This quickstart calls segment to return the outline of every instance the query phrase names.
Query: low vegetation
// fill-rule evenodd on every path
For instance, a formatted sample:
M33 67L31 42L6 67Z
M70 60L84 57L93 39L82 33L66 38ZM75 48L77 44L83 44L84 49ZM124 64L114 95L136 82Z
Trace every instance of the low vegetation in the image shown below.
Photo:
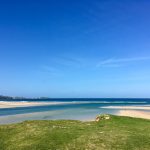
M132 118L126 117L110 116L110 118L105 120L105 119L97 121L89 122L85 122L69 120L64 120L50 121L46 120L40 121L26 121L18 124L2 125L0 127L0 150L150 150L150 120Z

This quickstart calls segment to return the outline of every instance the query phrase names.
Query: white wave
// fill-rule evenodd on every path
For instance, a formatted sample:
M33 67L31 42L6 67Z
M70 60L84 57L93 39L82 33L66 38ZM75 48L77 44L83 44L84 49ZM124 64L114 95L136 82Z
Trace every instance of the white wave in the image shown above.
M106 106L100 107L98 108L112 109L120 109L133 110L150 110L150 105L143 105L145 106L141 105L143 106Z
M103 104L107 103L105 104L109 103L107 104L111 103L109 104L113 103L111 104L115 103L115 104L119 103L123 104L121 103L126 104L126 103L129 104L127 103L132 104L132 103L135 104L144 104L148 103L145 101L141 102L139 102L127 101L129 102L125 101L112 101L114 102L106 101L73 101L71 102L63 102L66 103L76 103L74 104L79 103L79 104L82 103L80 104L84 103L82 104L87 103L97 103L101 104L105 103Z

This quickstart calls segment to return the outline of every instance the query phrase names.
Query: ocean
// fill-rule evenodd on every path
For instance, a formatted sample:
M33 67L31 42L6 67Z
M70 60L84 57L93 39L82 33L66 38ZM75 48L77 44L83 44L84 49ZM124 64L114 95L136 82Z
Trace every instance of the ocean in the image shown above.
M68 98L58 99L54 98L56 99L29 99L21 100L23 99L11 100L0 100L1 101L15 101L20 102L24 101L31 102L66 102L64 103L58 103L55 105L44 105L36 106L24 107L4 108L0 108L0 124L6 124L20 122L27 120L50 120L63 119L80 120L85 121L90 120L94 120L97 115L102 114L110 114L117 115L121 108L110 109L109 107L118 106L142 106L147 107L145 106L150 106L150 99L144 99L120 98ZM144 109L141 111L146 111L150 112L150 110L146 110Z

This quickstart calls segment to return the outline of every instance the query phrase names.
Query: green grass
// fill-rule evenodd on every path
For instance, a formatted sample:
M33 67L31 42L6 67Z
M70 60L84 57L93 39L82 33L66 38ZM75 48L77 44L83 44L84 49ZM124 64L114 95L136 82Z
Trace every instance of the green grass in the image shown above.
M150 150L150 120L138 119L134 118L126 117L111 116L111 120L103 120L99 122L85 122L69 120L48 121L26 121L21 123L8 125L0 125L0 150Z

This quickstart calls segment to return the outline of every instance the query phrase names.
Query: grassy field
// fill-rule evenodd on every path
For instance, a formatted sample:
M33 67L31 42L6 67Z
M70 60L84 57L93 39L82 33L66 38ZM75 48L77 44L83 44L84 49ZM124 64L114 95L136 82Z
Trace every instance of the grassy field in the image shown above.
M0 150L150 150L150 120L138 119L127 117L111 116L111 120L105 120L98 122L85 122L68 120L48 121L26 121L21 123L8 125L0 125Z

